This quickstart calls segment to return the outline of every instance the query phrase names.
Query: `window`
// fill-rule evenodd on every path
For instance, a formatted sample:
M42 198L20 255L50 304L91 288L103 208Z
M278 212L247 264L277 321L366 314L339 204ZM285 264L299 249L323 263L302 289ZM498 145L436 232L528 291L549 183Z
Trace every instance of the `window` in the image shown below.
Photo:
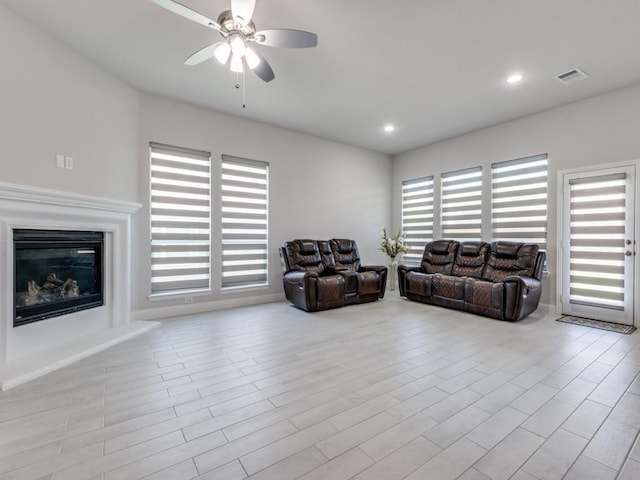
M534 156L492 164L492 208L491 212L492 224L492 240L507 240L532 243L538 243L542 249L546 249L547 223L547 154Z
M426 243L432 240L433 236L433 214L434 202L433 177L432 176L402 182L402 231L406 234L405 243L409 248L409 252L403 255L403 261L409 264L418 264L422 257L424 249Z
M151 294L157 294L210 289L210 233L211 229L210 160L210 153L152 143L150 147L151 239Z
M222 288L262 285L267 284L268 257L268 163L222 155Z
M482 218L482 167L477 167L441 174L441 234L443 238L463 240L480 240L482 234L481 230Z

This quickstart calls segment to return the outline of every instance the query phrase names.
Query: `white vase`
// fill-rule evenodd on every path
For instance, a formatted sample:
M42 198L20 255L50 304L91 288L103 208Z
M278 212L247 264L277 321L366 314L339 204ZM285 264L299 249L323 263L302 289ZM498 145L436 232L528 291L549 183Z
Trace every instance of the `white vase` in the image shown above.
M388 268L388 272L387 274L389 282L388 281L390 291L395 291L397 282L397 273L398 263L395 256L391 258Z

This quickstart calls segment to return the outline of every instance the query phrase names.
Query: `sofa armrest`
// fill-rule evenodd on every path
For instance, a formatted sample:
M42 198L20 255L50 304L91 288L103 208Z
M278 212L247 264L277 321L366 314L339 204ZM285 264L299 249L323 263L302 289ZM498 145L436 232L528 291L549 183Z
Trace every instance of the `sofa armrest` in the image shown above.
M403 264L399 264L397 269L398 277L398 287L400 296L406 296L406 291L405 278L407 273L412 272L425 272L420 266L415 266Z
M337 274L343 272L348 272L349 268L348 267L338 266L326 266L323 275L330 275Z
M387 266L371 265L369 266L361 266L359 270L360 271L374 271L380 273L387 270Z
M505 320L516 321L525 317L534 311L538 306L541 295L541 281L533 277L512 275L507 277L503 280L505 295L505 301L504 316Z
M359 272L373 271L378 273L380 276L380 290L378 298L382 299L385 296L387 277L388 273L388 269L386 266L376 265L370 265L368 266L360 266Z
M286 298L293 304L307 311L314 311L317 306L317 287L316 283L319 276L317 272L290 271L283 275L283 284Z

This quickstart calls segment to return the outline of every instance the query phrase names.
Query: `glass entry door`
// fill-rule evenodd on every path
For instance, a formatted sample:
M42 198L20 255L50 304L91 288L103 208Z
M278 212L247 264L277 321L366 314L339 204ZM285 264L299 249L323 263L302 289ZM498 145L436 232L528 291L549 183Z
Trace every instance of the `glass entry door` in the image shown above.
M630 325L634 324L635 260L636 250L635 235L635 165L601 170L567 174L563 175L563 223L561 260L562 264L562 283L561 302L563 314L583 317Z

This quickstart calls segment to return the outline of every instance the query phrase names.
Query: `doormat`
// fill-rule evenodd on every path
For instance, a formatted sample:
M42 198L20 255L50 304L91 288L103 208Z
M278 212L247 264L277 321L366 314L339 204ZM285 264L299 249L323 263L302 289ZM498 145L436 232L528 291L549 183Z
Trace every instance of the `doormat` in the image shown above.
M563 316L555 320L557 321L583 326L590 327L613 332L625 334L632 334L637 329L633 326L625 325L608 322L573 316Z

